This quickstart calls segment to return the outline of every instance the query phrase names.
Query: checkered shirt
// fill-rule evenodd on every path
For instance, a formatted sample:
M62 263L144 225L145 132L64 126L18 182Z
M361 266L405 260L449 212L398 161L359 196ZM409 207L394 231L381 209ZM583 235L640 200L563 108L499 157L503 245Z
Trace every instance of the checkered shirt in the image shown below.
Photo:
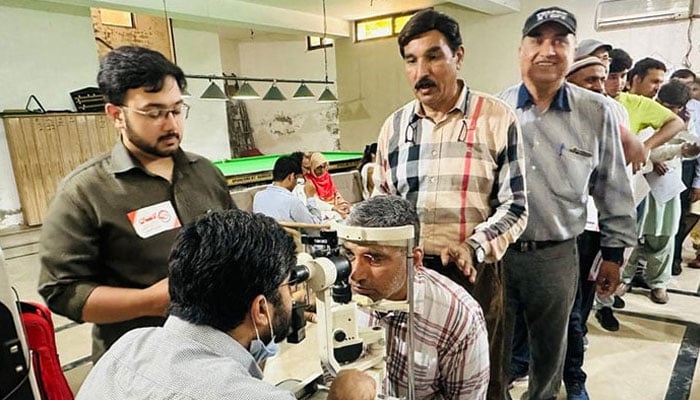
M436 272L417 266L414 278L414 320L415 326L414 355L415 391L416 399L485 399L489 380L489 354L487 333L482 310L476 301L460 286ZM369 326L381 325L386 329L387 345L387 378L384 383L384 393L394 396L406 396L408 384L407 334L408 313L395 311L390 313L360 312L358 321Z
M386 119L378 139L377 163L381 166L375 170L376 185L374 194L396 194L406 198L415 205L421 223L420 241L427 254L438 254L449 243L462 243L469 239L476 240L484 249L489 263L499 260L524 229L527 221L527 209L521 132L514 112L503 102L489 95L470 91L461 80L462 90L456 104L443 120L436 123L424 115L417 99L407 104Z

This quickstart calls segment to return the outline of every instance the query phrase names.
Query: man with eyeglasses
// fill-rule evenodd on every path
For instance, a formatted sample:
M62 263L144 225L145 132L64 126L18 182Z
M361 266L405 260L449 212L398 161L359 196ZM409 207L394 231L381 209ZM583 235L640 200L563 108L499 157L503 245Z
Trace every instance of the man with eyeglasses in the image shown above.
M501 260L509 244L516 240L525 227L527 216L522 138L516 115L506 104L492 96L471 90L459 76L465 54L457 20L431 9L415 13L398 36L399 52L403 59L406 75L416 98L390 115L381 129L377 143L377 164L374 194L397 194L410 201L417 208L421 226L419 241L425 252L423 265L438 271L464 287L483 307L488 330L491 366L488 399L501 399L505 388L505 376L502 364L504 345L504 278Z
M52 311L76 321L93 323L93 362L97 360L116 340L128 331L138 327L162 325L169 302L167 274L167 261L170 248L181 226L210 210L222 210L234 207L222 175L207 159L180 149L188 106L183 102L182 91L186 85L183 71L159 53L145 48L126 46L112 51L101 61L97 81L107 103L105 109L121 136L112 151L88 161L64 178L52 201L42 229L40 244L41 275L39 281L39 291Z

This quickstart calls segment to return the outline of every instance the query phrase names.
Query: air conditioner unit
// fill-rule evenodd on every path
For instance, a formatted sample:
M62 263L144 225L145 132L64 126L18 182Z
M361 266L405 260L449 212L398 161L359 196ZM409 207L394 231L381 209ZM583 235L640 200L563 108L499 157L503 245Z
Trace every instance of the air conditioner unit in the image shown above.
M614 28L638 24L645 24L686 19L691 18L691 0L600 0L596 6L595 30Z

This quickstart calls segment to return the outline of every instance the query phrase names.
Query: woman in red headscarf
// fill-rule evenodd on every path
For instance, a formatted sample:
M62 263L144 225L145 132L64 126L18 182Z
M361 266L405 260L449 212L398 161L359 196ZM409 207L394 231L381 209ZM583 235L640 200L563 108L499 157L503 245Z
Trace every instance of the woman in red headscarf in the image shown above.
M331 205L332 210L338 213L344 218L349 214L350 204L345 200L337 189L328 170L328 163L325 157L320 153L313 153L311 156L311 170L305 176L306 181L305 190L307 197L315 196L327 204Z

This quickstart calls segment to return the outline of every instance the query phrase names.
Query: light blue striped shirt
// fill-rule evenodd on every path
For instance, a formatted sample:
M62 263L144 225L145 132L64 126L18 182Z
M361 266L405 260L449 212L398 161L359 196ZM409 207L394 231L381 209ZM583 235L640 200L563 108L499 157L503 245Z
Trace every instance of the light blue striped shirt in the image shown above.
M266 399L271 400L294 400L292 393L262 381L262 372L249 352L230 336L212 327L192 324L171 315L163 327L144 328L133 330L122 336L96 364L81 387L76 400L133 400L137 399L150 400L219 400L223 399L240 400Z
M282 187L270 185L266 189L255 194L253 204L253 212L260 213L273 218L279 221L289 221L312 224L321 224L320 212L315 206L315 198L308 198L308 206L304 205L300 199L290 191Z

